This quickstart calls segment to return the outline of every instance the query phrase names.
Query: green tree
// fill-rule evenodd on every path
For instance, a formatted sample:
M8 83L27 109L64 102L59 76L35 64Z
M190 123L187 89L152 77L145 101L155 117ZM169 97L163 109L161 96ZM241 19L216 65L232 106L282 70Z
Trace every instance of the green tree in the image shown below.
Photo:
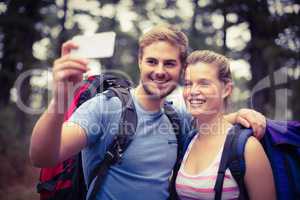
M252 78L249 84L250 90L267 75L270 79L271 87L265 90L255 93L252 103L253 107L266 115L272 118L274 117L274 110L276 95L274 72L283 67L293 68L299 68L299 55L300 51L299 28L299 3L296 1L281 1L253 0L249 1L235 0L228 0L224 1L211 1L204 8L211 11L211 13L218 12L222 13L224 17L223 32L223 50L227 51L226 53L237 58L243 58L250 62ZM251 40L247 42L245 48L239 49L231 49L226 46L226 33L229 28L243 23L247 25L249 31L251 36ZM299 84L299 79L299 77L286 76L290 80L289 84ZM227 21L228 17L234 14L238 19L234 22ZM294 110L294 117L299 116L299 111L295 111L295 106L291 105L291 110ZM291 98L300 98L297 94ZM298 80L292 81L295 77Z

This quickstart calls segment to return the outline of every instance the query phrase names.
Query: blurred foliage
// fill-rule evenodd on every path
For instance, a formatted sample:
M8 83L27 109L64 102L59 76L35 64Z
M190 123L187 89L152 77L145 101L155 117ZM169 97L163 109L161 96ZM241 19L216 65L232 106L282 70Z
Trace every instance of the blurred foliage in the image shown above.
M12 88L19 75L30 69L51 68L53 60L59 56L61 44L75 35L86 33L92 28L92 32L115 31L117 35L116 47L114 57L101 60L101 64L104 69L121 69L132 77L137 84L139 73L137 61L138 37L148 28L159 23L171 23L186 32L189 37L191 49L211 49L229 56L234 59L243 59L249 62L252 78L248 83L248 89L253 89L261 79L267 76L270 78L270 87L262 92L256 92L251 105L269 117L275 117L274 109L276 96L274 73L281 68L288 68L287 83L288 89L292 91L292 97L288 97L290 102L294 102L298 97L294 89L299 88L299 51L300 47L299 32L299 3L295 0L283 1L261 0L253 0L249 1L235 0L218 1L214 0L166 1L142 1L138 0L92 1L78 0L74 1L60 0L26 0L22 1L14 0L0 2L0 83L1 87L0 100L0 109L11 103ZM37 95L29 75L16 94L18 95L15 101L20 101L27 105L31 105ZM26 127L26 117L32 117L25 114L21 109L14 109L17 130L26 130L32 127ZM300 110L294 103L288 108L294 114L289 117L298 118ZM41 95L47 95L49 91L42 89ZM235 45L230 44L230 40L235 40ZM246 82L236 80L241 85ZM233 30L239 26L243 28ZM47 105L47 100L42 102Z
M240 87L236 90L232 105L234 109L245 105L241 100L249 99L248 106L253 107L269 117L280 119L300 119L300 107L298 103L300 96L300 27L299 13L300 5L298 0L200 0L157 0L153 1L131 0L71 0L5 0L0 2L0 115L0 130L1 154L10 158L15 157L16 153L6 154L17 146L21 152L26 148L32 127L38 115L28 114L16 106L18 102L22 102L26 105L34 107L45 107L51 97L49 83L42 78L51 79L45 74L31 75L26 78L19 89L14 88L15 80L30 69L39 69L50 70L54 60L59 56L61 44L75 35L93 32L115 31L117 35L114 57L101 60L102 69L116 69L121 70L130 75L134 82L138 84L139 74L137 58L138 48L138 38L145 30L156 24L163 23L171 23L181 29L189 36L191 50L198 49L210 49L224 54L234 59L244 59L250 64L250 80L244 77L236 77L236 84ZM19 159L18 163L22 165L27 159ZM15 145L8 146L7 142L16 141Z
M300 47L299 32L299 3L295 0L283 1L261 0L253 0L249 1L235 0L218 1L214 0L166 1L141 1L137 0L91 1L78 0L74 1L60 0L9 0L0 2L0 83L1 87L0 100L0 108L4 108L8 104L20 101L27 105L31 105L36 98L36 85L32 84L32 77L27 77L19 90L14 91L18 96L11 102L14 84L19 75L30 69L51 68L53 60L59 56L61 44L75 35L86 33L92 29L92 32L115 31L117 36L115 53L113 57L101 60L102 69L121 69L130 76L137 84L139 73L137 61L138 37L148 28L159 23L172 23L187 33L189 37L191 49L211 49L229 56L234 59L243 59L249 62L252 78L247 84L250 91L265 77L269 77L269 88L256 92L251 102L253 107L270 117L275 117L276 82L274 74L279 68L287 68L286 81L287 90L291 90L288 97L289 107L285 108L291 112L290 118L299 119L300 107L290 103L296 101L299 97L295 91L299 88L299 51ZM31 126L27 128L26 117L31 118L31 115L27 115L21 110L16 108L11 112L15 113L16 130L30 130ZM44 85L40 91L40 95L48 96L48 92ZM236 80L243 88L246 81ZM42 104L47 104L48 97L43 98ZM231 44L233 39L236 44ZM242 27L238 31L237 27Z

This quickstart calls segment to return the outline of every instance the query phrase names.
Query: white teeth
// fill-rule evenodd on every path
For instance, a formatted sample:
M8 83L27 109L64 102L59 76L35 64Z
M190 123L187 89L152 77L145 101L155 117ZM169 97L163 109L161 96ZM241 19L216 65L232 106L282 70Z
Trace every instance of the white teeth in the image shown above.
M206 100L200 99L194 99L190 100L190 103L193 104L203 104L207 101Z
M154 80L155 83L162 84L166 83L168 81L163 80L163 81L158 80Z

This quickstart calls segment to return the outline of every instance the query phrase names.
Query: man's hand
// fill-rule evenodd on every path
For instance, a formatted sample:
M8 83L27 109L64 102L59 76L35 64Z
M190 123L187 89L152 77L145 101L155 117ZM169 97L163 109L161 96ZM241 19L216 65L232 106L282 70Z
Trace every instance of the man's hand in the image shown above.
M54 95L54 101L58 104L63 105L62 107L67 108L68 100L73 98L72 90L76 84L81 82L83 77L83 73L84 73L89 69L87 65L88 61L85 59L72 57L69 55L72 49L79 48L73 41L68 41L62 45L62 52L61 57L54 61L53 69L53 73L54 89L53 87Z
M254 135L257 139L261 139L264 136L266 127L266 120L265 116L260 113L256 111L251 109L247 109L243 108L244 109L241 109L237 112L226 115L226 120L227 120L231 123L238 123L244 126L245 127L249 128L251 127L253 129Z

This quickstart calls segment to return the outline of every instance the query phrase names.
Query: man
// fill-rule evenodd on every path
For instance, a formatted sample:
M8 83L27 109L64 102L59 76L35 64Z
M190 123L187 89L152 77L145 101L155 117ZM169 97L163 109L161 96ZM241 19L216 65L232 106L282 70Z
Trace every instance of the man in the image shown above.
M97 199L105 200L110 199L152 199L165 199L169 196L168 189L168 183L176 158L177 143L172 126L163 111L162 106L166 96L176 88L187 55L188 41L185 34L169 26L156 26L140 38L139 47L139 66L141 79L139 85L130 92L135 105L138 118L138 123L134 139L124 153L121 163L112 166L107 175L102 188L97 194ZM30 156L33 163L37 166L52 166L66 159L82 150L84 174L86 181L92 171L102 158L117 131L121 113L121 101L117 98L106 98L102 93L86 102L77 109L68 122L63 123L64 113L58 112L61 105L67 110L68 85L71 81L74 85L82 80L82 74L88 70L87 61L82 59L69 57L69 52L78 46L70 41L65 43L62 48L62 57L56 60L53 67L54 87L54 97L48 108L38 121L34 128L31 139ZM261 127L265 122L264 117L254 111L242 110L239 115L233 114L227 117L232 122L238 122L248 125L248 121L252 122L252 126L258 133L263 131ZM179 112L182 119L182 129L187 132L189 128L184 121L186 112Z

